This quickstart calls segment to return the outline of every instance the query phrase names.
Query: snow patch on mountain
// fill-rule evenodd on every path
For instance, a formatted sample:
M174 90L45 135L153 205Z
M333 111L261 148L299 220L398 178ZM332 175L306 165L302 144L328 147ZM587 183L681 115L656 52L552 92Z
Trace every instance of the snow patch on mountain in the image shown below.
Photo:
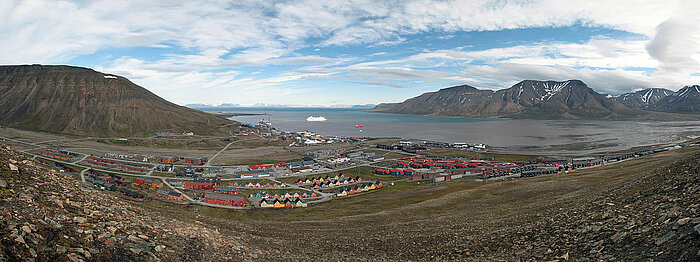
M564 81L566 82L558 83L551 85L545 81L544 86L544 91L547 92L543 97L542 95L542 100L548 100L550 99L557 94L565 87L571 82L569 81Z

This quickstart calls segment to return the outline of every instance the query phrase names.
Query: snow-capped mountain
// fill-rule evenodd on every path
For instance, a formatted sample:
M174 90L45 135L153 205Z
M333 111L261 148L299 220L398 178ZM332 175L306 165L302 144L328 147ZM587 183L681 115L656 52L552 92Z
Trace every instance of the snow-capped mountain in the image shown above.
M644 89L633 93L622 94L614 99L620 102L629 108L656 111L683 113L691 113L700 112L700 86L698 85L684 87L676 92L667 89L657 88Z
M666 97L662 99L653 105L653 109L659 111L673 112L682 113L696 113L700 112L700 85L694 85L690 86L686 86L681 89L673 94Z
M643 109L647 109L654 106L657 102L666 97L674 94L674 92L670 90L661 88L650 88L631 93L627 93L614 98L616 101L620 102L626 106L630 108Z
M379 105L371 111L382 112L427 115L456 116L469 117L497 117L540 118L552 119L565 118L576 119L581 118L594 119L607 118L617 114L626 114L632 112L619 102L610 99L594 91L580 80L554 81L525 80L518 83L509 88L496 91L482 90L466 85L442 89L436 92L429 92L401 103Z

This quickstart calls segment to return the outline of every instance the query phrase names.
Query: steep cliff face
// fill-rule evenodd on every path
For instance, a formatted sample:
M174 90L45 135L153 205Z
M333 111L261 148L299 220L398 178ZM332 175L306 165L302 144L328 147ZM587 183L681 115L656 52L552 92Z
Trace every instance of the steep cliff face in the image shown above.
M63 66L22 65L24 66L0 66L0 106L0 123L5 125L38 130L83 135L102 136L125 135L140 135L159 130L190 131L200 134L220 133L223 126L236 128L238 123L203 112L176 105L163 99L123 77L102 73L86 68Z
M371 111L378 112L427 115L471 117L504 117L557 119L561 118L576 119L580 118L591 119L603 119L613 117L617 115L634 113L634 112L618 102L609 99L594 91L581 81L577 80L572 80L560 82L554 81L545 81L525 80L509 88L496 91L482 90L469 86L458 86L424 94L401 103L391 104L380 104Z

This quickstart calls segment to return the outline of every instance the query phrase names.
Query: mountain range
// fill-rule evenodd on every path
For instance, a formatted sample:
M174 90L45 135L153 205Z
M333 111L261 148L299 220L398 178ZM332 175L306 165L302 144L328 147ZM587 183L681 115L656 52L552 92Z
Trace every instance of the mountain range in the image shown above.
M0 111L0 124L7 126L61 133L96 136L118 136L141 135L160 130L170 130L180 132L192 132L199 134L227 133L232 128L239 128L238 123L207 113L177 105L166 100L133 83L124 77L98 72L87 68L68 66L22 65L18 66L0 66Z
M633 93L624 94L617 97L614 99L624 104L630 108L641 109L664 112L685 113L696 113L700 112L700 85L693 85L691 86L686 86L675 92L665 89L654 88L641 90Z
M608 97L593 90L580 80L552 81L524 80L508 88L495 91L478 89L468 85L463 85L445 88L435 92L428 92L400 103L380 104L368 111L391 113L459 117L491 118L499 117L537 119L648 119L661 114L655 114L649 110L665 112L682 113L691 113L698 112L697 104L698 94L697 86L686 87L676 92L663 89L652 89L640 91L615 97Z

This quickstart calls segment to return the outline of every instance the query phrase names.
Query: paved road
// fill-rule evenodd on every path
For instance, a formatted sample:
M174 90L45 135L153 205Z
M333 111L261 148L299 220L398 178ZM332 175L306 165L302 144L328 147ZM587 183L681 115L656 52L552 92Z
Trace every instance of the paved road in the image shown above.
M76 161L75 161L71 163L76 164L80 162L85 160L89 155L85 154L83 154L83 157Z
M209 167L211 166L210 163L223 152L230 146L235 143L244 140L236 140L238 141L234 141L227 144L224 148L219 151L214 155L210 158L208 159L204 166Z
M81 182L85 183L86 182L85 175L84 175L88 169L84 169L79 173L81 181Z

